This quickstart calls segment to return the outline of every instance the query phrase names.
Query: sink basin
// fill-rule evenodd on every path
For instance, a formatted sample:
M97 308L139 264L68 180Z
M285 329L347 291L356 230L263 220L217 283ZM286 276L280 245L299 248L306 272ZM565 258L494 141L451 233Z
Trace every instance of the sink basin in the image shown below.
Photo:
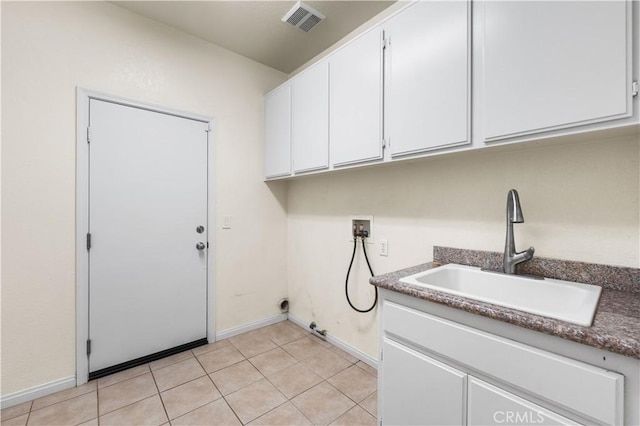
M543 280L529 278L521 276L482 271L480 268L454 264L447 265L402 278L401 282L505 307L588 327L592 324L601 291L601 286L577 283L547 278Z

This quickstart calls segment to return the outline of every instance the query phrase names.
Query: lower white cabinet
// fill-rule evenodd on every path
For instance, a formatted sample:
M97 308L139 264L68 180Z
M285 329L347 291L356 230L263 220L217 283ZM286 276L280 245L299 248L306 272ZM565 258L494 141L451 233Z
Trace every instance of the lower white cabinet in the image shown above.
M384 414L384 424L395 425L459 425L464 423L465 417L465 404L467 375L462 372L388 339L384 339L384 382L385 390L382 410Z
M587 424L601 424L616 425L624 423L625 379L624 375L499 336L387 300L383 291L381 331L381 359L379 367L379 416L383 425L425 425L560 424L564 425Z
M384 360L381 375L383 382L381 411L384 425L475 425L479 426L508 424L513 425L580 425L578 423L477 378L397 342L384 338L383 343Z
M508 425L576 425L580 424L497 387L473 377L468 378L468 398L467 405L468 411L467 424L481 426L510 424Z

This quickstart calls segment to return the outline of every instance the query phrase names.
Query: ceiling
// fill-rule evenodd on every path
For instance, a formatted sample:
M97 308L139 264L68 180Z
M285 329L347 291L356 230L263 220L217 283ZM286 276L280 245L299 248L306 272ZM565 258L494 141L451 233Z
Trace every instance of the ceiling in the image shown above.
M306 33L280 20L293 6L295 1L237 1L116 1L112 3L208 41L288 74L298 68L368 20L391 5L396 1L335 1L324 0L303 2L327 17L307 33Z

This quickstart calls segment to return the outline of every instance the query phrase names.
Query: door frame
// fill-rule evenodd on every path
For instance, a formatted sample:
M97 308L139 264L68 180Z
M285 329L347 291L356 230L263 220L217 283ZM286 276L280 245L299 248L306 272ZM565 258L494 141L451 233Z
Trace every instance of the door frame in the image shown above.
M215 235L215 130L214 121L212 117L177 110L77 87L76 130L76 387L88 382L89 369L88 356L86 352L86 344L89 334L89 256L86 244L89 222L89 153L88 146L89 104L92 99L99 100L185 118L203 122L208 125L207 141L207 239L209 246L207 253L207 315L206 334L209 342L216 342L215 323L215 256L216 252Z

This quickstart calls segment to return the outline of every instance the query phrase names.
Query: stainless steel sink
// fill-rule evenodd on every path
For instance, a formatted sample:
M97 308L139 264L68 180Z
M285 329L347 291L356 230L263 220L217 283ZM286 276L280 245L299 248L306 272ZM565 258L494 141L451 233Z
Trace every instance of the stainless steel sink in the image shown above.
M500 306L560 320L583 326L591 326L598 303L601 290L600 286L565 281L547 278L543 280L538 280L516 275L509 275L484 271L479 268L454 264L447 265L429 270L403 278L399 281L406 283Z

